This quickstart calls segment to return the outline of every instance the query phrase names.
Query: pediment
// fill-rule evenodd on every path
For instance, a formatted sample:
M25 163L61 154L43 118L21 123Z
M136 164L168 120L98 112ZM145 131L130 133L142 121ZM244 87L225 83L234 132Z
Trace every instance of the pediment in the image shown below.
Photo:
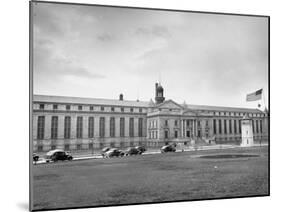
M183 109L183 107L172 100L168 100L164 102L158 105L157 104L157 108L166 109Z
M187 109L187 111L186 109L183 113L183 115L190 116L196 116L197 114L195 111Z

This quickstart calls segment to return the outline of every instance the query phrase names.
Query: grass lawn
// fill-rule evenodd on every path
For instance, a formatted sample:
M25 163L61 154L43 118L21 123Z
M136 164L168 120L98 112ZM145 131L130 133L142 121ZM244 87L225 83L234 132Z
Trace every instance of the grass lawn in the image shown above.
M268 195L269 190L268 179L268 147L256 147L254 148L242 148L188 152L159 154L107 159L97 159L37 165L33 166L34 180L33 186L34 198L34 210L73 207L98 206L124 204L158 202L165 201L188 200L229 197L261 195ZM199 155L220 154L239 154L237 153L250 154L258 154L260 157L249 157L221 159L217 158L212 159L200 158Z

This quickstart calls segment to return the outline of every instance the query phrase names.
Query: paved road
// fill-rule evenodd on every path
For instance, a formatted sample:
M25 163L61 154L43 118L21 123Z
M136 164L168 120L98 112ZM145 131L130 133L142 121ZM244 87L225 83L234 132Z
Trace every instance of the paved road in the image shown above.
M238 148L248 148L246 147L242 147L235 145L213 145L209 146L206 146L192 147L181 149L177 148L176 152L195 151L213 150L217 149L221 149ZM85 154L83 155L74 155L73 161L74 160L78 160L97 159L102 159L103 157L99 154L93 154L95 155L89 154L85 155ZM144 151L143 155L155 154L159 154L161 153L160 150L149 150L145 152ZM38 164L42 164L47 163L45 159L44 158L40 158L38 162L35 163ZM267 144L263 144L259 145L258 144L253 146L257 147L262 146L267 146ZM34 161L33 164L35 164Z

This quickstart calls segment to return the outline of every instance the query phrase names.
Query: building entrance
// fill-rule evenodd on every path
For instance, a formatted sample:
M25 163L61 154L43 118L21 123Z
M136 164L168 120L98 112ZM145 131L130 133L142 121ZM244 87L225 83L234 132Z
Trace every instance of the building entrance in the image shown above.
M201 138L201 130L198 130L198 137Z

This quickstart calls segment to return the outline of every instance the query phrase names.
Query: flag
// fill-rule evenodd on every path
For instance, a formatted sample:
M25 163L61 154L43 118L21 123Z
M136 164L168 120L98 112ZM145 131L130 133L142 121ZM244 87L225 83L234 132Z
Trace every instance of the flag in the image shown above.
M262 89L260 89L255 92L248 94L247 93L246 100L247 101L253 101L260 100L262 97Z

